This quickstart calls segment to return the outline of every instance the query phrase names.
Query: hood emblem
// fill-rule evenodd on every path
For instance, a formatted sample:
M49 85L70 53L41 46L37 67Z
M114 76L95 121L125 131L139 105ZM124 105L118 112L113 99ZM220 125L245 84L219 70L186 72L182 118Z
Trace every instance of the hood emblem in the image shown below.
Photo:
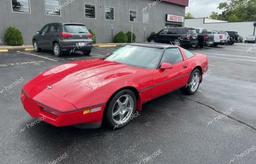
M47 89L51 90L49 89L52 89L52 86L48 85L47 88Z

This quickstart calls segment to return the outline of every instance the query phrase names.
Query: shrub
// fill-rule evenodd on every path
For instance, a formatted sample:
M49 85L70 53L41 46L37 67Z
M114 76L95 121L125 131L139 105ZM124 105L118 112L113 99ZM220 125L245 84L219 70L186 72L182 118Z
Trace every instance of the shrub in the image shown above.
M135 33L133 33L129 31L129 32L126 33L128 39L128 43L132 43L136 41L136 37Z
M121 31L122 32L117 33L114 38L113 41L115 43L127 43L128 39L126 34L125 33Z
M7 45L16 46L23 45L23 39L22 34L17 28L13 27L9 27L6 31L4 36L4 40Z
M95 32L90 29L89 28L89 32L93 35L93 40L92 38L94 45L96 42L96 32Z

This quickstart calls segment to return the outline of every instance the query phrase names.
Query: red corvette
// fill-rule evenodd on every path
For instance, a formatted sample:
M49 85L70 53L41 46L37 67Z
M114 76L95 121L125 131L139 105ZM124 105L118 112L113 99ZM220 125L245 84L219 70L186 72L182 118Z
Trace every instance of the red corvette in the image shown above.
M23 87L21 96L21 100L27 112L33 117L58 127L76 125L92 125L101 126L104 119L109 127L114 128L119 128L128 124L131 119L134 112L142 110L142 104L180 88L188 94L193 94L197 91L202 80L202 76L208 70L208 60L206 56L201 54L194 54L182 48L176 46L159 44L131 44L120 48L104 59L98 59L79 61L62 65L46 71L32 80Z

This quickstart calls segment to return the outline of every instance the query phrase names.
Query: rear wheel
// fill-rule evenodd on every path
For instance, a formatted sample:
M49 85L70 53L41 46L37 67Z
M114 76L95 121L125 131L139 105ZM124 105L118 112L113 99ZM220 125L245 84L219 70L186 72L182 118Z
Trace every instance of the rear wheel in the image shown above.
M215 43L214 42L213 47L217 47L218 45L219 44Z
M186 93L184 94L192 95L196 93L200 85L202 77L202 74L200 70L198 69L196 69L191 73L189 81L186 88L185 88L182 90Z
M58 57L62 55L62 52L59 44L58 43L54 43L53 48L53 54Z
M121 128L127 125L130 121L132 117L132 115L135 111L136 107L136 97L134 93L130 90L128 90L127 89L119 92L111 99L108 105L105 117L107 124L110 128L115 129Z

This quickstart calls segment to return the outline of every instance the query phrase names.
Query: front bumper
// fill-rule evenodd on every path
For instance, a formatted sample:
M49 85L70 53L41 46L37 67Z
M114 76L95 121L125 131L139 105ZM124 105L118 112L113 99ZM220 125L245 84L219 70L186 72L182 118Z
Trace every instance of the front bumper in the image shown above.
M29 114L32 118L38 119L42 121L57 127L61 127L79 125L87 124L90 125L96 125L100 126L101 124L105 107L104 103L97 107L101 109L95 112L85 112L92 108L96 108L96 106L79 110L75 110L70 112L62 112L55 110L50 110L44 105L35 101L26 95L26 94L22 93L20 98L25 109Z

